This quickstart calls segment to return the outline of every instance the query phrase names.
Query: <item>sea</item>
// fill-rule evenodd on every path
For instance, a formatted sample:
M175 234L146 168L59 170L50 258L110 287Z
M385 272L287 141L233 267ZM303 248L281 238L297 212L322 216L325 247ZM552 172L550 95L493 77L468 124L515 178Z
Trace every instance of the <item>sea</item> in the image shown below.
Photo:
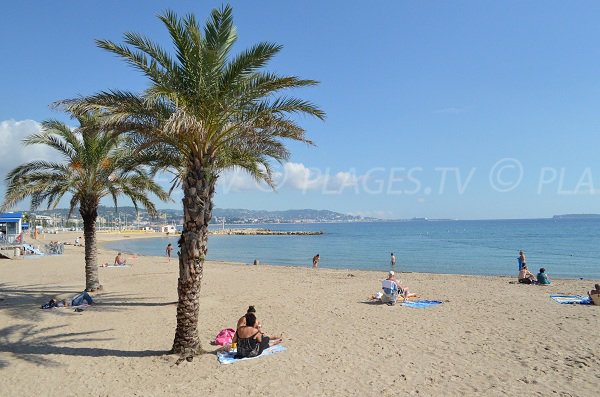
M390 261L391 252L398 258L394 270L406 272L420 272L446 274L495 275L517 276L518 270L518 252L522 249L526 253L528 267L534 274L543 266L551 278L567 278L600 279L600 219L534 219L530 220L464 220L328 223L248 225L225 225L226 228L257 227L288 231L322 231L323 235L209 235L207 260L231 261L250 264L257 260L262 264L312 267L312 257L318 253L320 257L319 267L351 270L355 269L385 271L392 269ZM177 236L148 239L125 239L107 244L107 248L134 254L164 256L166 244L171 243L177 248Z

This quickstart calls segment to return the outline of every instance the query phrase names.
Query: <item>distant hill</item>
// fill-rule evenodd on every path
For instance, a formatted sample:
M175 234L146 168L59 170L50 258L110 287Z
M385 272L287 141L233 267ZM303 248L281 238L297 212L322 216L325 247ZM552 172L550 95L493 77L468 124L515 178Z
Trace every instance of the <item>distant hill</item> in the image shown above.
M564 214L562 215L555 215L554 214L553 219L600 219L600 214Z
M243 209L230 209L214 208L212 223L221 223L224 218L226 223L300 223L323 222L341 222L374 221L378 219L350 215L327 210L302 209L279 211L253 210ZM161 215L157 217L150 217L145 210L140 208L139 215L139 220L143 222L159 223L163 222L181 224L184 212L180 209L162 209L158 210ZM135 208L131 206L119 207L118 212L122 222L127 218L127 223L131 224L136 219ZM36 210L35 214L66 219L68 209L57 209L53 210ZM98 216L111 221L118 217L114 207L101 206L98 209ZM74 209L72 218L80 218L78 209Z
M341 222L370 221L377 220L374 218L367 218L345 214L327 210L302 209L278 211L255 210L239 209L225 209L217 208L213 210L213 222L218 218L218 222L225 218L226 223L263 223L312 222Z

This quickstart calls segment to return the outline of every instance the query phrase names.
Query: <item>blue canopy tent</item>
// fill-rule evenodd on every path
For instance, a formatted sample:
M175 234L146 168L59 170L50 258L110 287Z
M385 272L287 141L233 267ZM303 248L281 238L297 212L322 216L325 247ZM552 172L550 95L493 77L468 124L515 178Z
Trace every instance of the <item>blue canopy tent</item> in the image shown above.
M3 243L7 243L11 244L19 240L22 232L22 212L10 212L6 213L0 214L0 239Z

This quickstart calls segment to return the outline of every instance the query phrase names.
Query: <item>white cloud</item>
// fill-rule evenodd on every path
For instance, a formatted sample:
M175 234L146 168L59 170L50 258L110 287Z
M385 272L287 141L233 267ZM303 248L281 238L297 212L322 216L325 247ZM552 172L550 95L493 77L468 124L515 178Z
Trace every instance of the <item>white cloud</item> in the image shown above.
M41 130L41 124L33 120L24 120L20 121L10 120L5 120L0 122L0 160L0 176L2 179L0 186L0 194L3 200L6 187L5 177L12 170L23 163L35 160L53 160L53 150L43 145L38 145L24 146L21 141L28 136ZM19 208L23 207L19 204Z
M315 168L310 168L301 163L287 162L281 168L273 173L273 179L277 189L291 189L304 192L313 191L320 191L324 193L339 193L351 188L356 188L365 177L359 176L352 170L345 172L340 172L332 173L329 168L324 170ZM258 183L244 171L238 170L234 170L222 174L219 180L219 187L223 192L256 191L271 191L270 187L263 183Z

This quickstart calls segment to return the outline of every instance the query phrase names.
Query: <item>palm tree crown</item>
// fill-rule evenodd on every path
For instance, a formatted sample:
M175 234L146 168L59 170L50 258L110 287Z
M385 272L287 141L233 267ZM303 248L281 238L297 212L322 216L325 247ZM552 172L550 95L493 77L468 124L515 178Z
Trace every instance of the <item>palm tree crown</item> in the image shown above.
M34 210L46 201L48 209L56 207L65 195L70 194L70 213L77 205L83 219L86 255L86 289L93 290L98 288L97 274L89 274L97 271L95 240L95 225L99 203L103 197L110 196L116 207L118 197L122 195L129 197L136 208L141 204L151 213L156 212L155 205L147 196L148 191L164 201L169 197L152 179L150 174L136 163L133 153L126 144L127 138L100 128L98 113L87 113L78 116L79 128L73 129L60 121L50 120L42 122L42 131L32 135L24 140L24 145L42 144L53 148L57 153L57 161L35 160L19 166L10 172L6 178L8 186L1 210L10 208L23 199L31 197L31 209Z

